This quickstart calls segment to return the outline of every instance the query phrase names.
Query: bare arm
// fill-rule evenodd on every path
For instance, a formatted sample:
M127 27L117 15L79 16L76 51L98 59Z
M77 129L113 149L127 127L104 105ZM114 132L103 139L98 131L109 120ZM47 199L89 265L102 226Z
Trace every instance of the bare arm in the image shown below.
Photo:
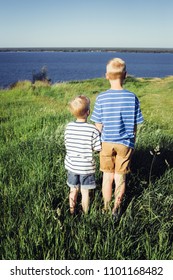
M101 133L103 125L100 123L95 123L96 128L101 132L99 133Z
M137 127L136 123L134 127L134 131L135 141L136 141L137 128Z

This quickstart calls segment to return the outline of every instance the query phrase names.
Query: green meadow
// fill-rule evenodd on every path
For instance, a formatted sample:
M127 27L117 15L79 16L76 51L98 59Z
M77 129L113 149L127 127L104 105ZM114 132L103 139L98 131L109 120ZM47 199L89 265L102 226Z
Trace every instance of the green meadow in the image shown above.
M127 77L124 87L129 90L134 91L139 98L145 122L138 129L136 148L132 162L132 170L127 179L127 188L122 207L123 213L119 222L115 223L110 213L102 214L103 205L101 189L102 174L99 170L99 155L95 154L97 169L96 175L97 189L91 195L91 204L89 214L85 215L81 212L80 203L80 195L76 216L69 215L68 194L69 190L66 184L66 172L64 168L65 149L64 144L64 129L66 124L73 119L68 110L68 103L72 97L81 94L87 95L91 99L92 111L97 94L110 87L108 82L102 78L49 85L39 82L33 85L28 81L19 82L11 89L0 90L0 119L1 123L0 136L0 219L0 260L37 260L41 259L46 260L94 260L98 259L137 260L168 260L173 259L173 248L172 244L173 232L173 83L173 76L160 79L143 79Z

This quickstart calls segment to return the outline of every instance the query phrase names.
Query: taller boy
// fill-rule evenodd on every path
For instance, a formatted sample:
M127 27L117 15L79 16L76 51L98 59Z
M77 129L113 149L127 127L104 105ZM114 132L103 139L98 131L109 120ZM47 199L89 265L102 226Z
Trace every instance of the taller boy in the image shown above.
M92 112L91 120L95 122L96 126L101 131L102 146L102 150L100 154L100 169L103 173L102 191L104 202L104 210L108 210L112 195L112 186L114 180L115 182L115 197L114 206L112 212L116 217L119 213L120 206L125 192L126 184L126 174L130 172L130 164L131 158L135 144L136 129L138 124L143 122L143 117L140 108L139 100L134 93L123 89L123 82L126 76L126 63L121 59L115 58L108 62L106 72L106 78L110 81L111 88L108 90L99 94L96 100L93 113Z

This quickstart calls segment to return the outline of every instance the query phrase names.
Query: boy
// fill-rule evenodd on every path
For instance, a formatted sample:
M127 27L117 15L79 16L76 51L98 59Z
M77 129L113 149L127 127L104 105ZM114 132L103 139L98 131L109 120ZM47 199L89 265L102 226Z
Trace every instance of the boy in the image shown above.
M117 219L120 215L120 207L126 187L126 174L130 172L129 166L134 148L137 124L142 123L143 119L138 99L133 93L123 89L123 82L126 76L126 66L124 60L117 58L115 58L108 62L106 72L106 79L109 80L111 87L110 89L98 95L91 118L91 120L95 122L96 126L101 133L102 146L102 150L100 154L100 169L103 173L102 191L104 203L104 211L108 210L112 195L112 186L114 180L115 182L115 199L112 213Z
M86 96L80 95L70 102L69 107L72 114L76 117L76 121L71 122L66 126L65 135L65 145L66 149L65 166L68 172L68 176L67 183L70 188L69 200L70 208L70 213L74 215L76 205L77 197L79 191L79 187L81 188L82 202L82 208L84 213L87 213L89 208L89 190L96 188L94 173L95 173L95 163L93 157L93 151L101 151L101 146L100 133L93 124L87 123L87 119L90 113L90 100Z

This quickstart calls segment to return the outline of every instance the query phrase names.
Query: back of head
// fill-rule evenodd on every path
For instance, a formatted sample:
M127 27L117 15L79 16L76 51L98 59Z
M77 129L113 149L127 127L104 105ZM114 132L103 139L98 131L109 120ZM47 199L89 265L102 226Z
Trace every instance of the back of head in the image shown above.
M88 111L89 109L90 111L90 102L89 98L83 95L80 95L76 97L69 103L69 108L71 113L76 117L78 118L83 117L85 116Z
M125 75L126 71L126 65L124 61L121 59L119 58L115 58L111 60L107 63L106 72L106 74L108 79L113 80L118 78L122 78Z

